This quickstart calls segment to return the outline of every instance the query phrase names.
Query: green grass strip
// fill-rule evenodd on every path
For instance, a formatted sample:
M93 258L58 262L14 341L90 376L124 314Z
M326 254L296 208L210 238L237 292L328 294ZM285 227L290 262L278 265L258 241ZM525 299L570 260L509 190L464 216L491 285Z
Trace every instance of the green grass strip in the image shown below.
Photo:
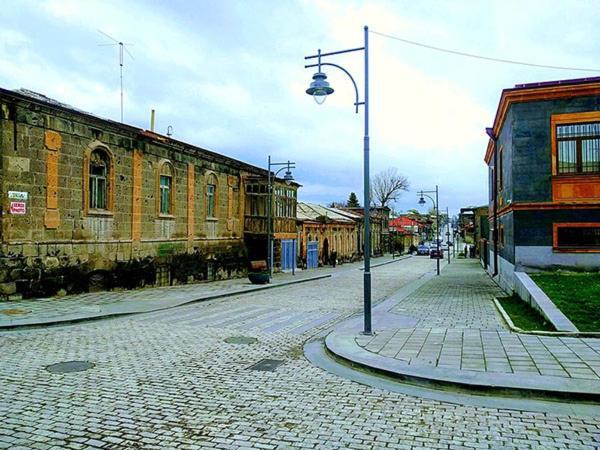
M600 273L571 272L559 273L551 273L529 274L535 283L544 291L553 302L575 325L581 332L600 332Z
M522 300L516 295L512 295L514 296L498 298L498 300L513 322L515 326L527 331L556 331L554 327L534 309Z

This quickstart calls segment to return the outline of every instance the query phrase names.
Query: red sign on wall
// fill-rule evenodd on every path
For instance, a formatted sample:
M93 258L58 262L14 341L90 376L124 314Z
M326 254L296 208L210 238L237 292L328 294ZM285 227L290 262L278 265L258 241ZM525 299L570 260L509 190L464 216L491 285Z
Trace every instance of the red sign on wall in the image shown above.
M26 213L26 203L24 202L10 202L10 213L14 215L25 215Z

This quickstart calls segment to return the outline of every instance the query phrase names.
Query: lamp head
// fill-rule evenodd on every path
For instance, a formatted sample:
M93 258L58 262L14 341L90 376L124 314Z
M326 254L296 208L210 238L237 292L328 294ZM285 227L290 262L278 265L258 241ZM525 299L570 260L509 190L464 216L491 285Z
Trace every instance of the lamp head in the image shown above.
M418 202L418 204L422 206L425 205L426 202L425 201L423 197L424 196L421 196Z
M290 185L291 183L294 179L292 174L290 170L287 170L283 178L286 184L286 185Z
M317 104L321 104L325 101L326 97L334 92L334 89L330 87L329 82L326 81L327 76L323 72L318 72L313 75L313 80L310 85L310 86L306 91L307 95L312 95L315 100Z

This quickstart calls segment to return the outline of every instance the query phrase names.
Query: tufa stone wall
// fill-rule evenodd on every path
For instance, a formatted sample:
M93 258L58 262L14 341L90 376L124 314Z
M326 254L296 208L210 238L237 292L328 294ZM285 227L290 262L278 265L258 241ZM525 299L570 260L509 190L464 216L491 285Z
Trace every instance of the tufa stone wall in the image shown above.
M246 251L243 241L244 207L243 178L261 170L228 158L149 132L22 96L0 89L0 239L0 296L32 296L53 294L60 291L71 292L122 285L126 287L234 277L244 275L246 267ZM90 204L90 164L94 164L94 151L106 158L107 176L106 205L103 209ZM167 170L171 177L170 211L165 215L160 213L160 174ZM208 216L208 184L215 186L213 216ZM192 268L184 270L182 260Z

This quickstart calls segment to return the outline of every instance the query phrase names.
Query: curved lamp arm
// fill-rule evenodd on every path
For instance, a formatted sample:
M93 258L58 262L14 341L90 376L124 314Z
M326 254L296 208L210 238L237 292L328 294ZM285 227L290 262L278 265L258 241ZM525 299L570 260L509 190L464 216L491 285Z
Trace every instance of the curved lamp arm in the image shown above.
M274 177L276 177L282 170L287 169L289 170L290 169L295 167L291 166L288 164L288 165L281 168L275 172Z
M358 113L358 105L364 105L364 102L359 102L359 95L357 85L354 79L348 70L339 65L331 63L324 62L320 62L319 64L306 65L305 68L317 67L322 66L331 66L339 69L345 73L350 79L354 87L355 91L355 112Z
M431 200L434 207L437 211L437 206L434 199L430 196L427 194L423 192L421 192L418 194L422 197L426 197L430 199Z

